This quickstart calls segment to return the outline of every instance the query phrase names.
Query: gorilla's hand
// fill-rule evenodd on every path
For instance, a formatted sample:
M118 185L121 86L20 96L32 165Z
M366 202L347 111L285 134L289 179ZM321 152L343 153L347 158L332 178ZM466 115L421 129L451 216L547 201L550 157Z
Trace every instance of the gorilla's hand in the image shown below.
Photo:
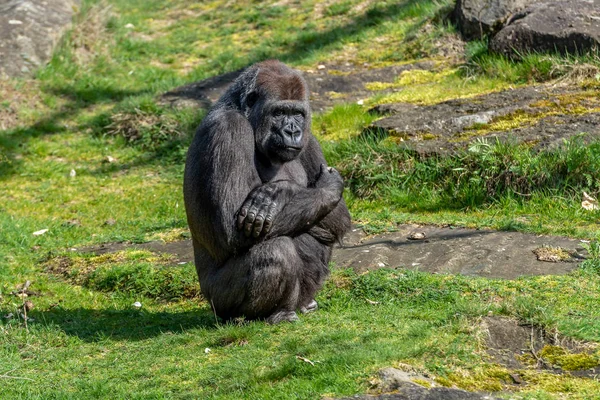
M328 167L324 164L320 164L320 174L315 184L316 188L324 189L332 194L336 202L339 201L342 195L344 187L343 179L340 174L337 170L331 167Z
M244 202L237 215L237 230L244 230L246 237L252 236L256 238L262 234L266 234L270 231L275 215L280 211L284 204L277 199L284 189L279 186L279 182L272 182L263 185L252 191Z

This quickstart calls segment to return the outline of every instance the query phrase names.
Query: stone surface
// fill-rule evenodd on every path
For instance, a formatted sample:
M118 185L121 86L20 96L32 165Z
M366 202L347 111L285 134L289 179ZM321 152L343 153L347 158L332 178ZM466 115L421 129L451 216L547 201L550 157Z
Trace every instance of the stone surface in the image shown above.
M427 388L413 383L407 382L400 386L394 393L378 395L362 395L344 398L344 400L348 400L352 399L357 400L492 400L497 398L490 395L469 392L458 389L442 387Z
M53 49L62 34L71 22L72 16L79 0L54 0L40 1L18 0L6 0L0 3L0 76L19 76L31 73L38 67L44 64L50 57Z
M389 116L378 120L365 130L364 134L380 137L391 136L396 137L405 146L414 150L423 155L442 154L466 147L472 142L481 138L487 138L492 142L498 139L529 143L539 149L556 147L562 144L564 140L581 133L587 133L585 140L589 140L600 136L600 98L597 91L583 91L570 87L555 87L540 85L487 94L465 99L455 99L432 105L422 106L405 103L386 104L375 107L372 111ZM511 115L530 117L531 122L526 122L506 130L487 130L485 125Z
M512 15L535 1L529 0L457 0L453 15L454 22L464 38L469 40L478 39L488 35L493 34L501 29L505 23Z
M334 251L333 260L338 267L350 267L359 272L385 267L403 267L433 273L445 273L498 278L512 279L520 276L565 274L575 269L585 254L579 240L560 237L540 236L516 232L510 232L429 226L401 225L396 232L367 237L359 230L354 231L345 239L343 247ZM572 250L576 256L567 262L555 263L538 261L533 251L545 245ZM410 240L409 236L413 231L425 232L427 239L418 241Z
M517 56L530 52L549 52L558 51L562 53L581 53L600 46L600 0L563 0L559 1L546 1L530 5L521 12L511 18L507 25L491 40L490 46L493 51L511 56Z
M354 102L372 96L373 92L365 88L365 83L376 82L392 82L404 71L419 69L433 69L433 62L420 62L419 63L381 68L371 68L367 66L345 65L331 65L323 64L322 68L302 72L311 92L311 107L313 111L321 111L338 103ZM206 109L216 102L234 80L238 77L242 70L233 72L210 78L174 89L162 95L159 99L159 103L170 105L177 108L186 107L198 107Z
M355 228L345 238L343 247L335 248L333 254L333 262L339 267L350 267L359 272L386 267L401 267L435 273L447 273L496 278L514 279L520 276L565 274L577 268L579 262L586 254L579 240L552 236L541 236L516 232L512 232L429 226L407 225L400 225L396 232L372 236L365 235L361 229ZM151 242L139 244L115 243L91 247L82 250L100 254L117 251L127 248L138 248L174 254L178 257L174 265L181 262L193 262L193 252L190 240L167 243L159 242ZM568 261L555 263L539 261L533 251L545 245L563 248L572 252L575 256ZM423 232L426 236L426 240L412 240L408 237L414 232Z
M592 343L588 343L561 336L556 332L547 331L540 327L533 325L520 323L514 319L503 317L487 317L482 320L480 327L484 335L486 350L492 361L514 371L511 376L513 383L518 385L525 383L517 370L530 369L546 370L558 374L568 374L580 377L595 378L600 377L600 366L578 370L566 371L544 360L539 354L546 345L560 347L572 354L584 353L593 355L597 346ZM533 365L523 361L527 359L534 361Z

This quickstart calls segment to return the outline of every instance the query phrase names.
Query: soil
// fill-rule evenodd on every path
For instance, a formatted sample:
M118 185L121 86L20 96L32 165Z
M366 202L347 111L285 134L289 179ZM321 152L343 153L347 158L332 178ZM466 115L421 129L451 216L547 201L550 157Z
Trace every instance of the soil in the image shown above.
M356 65L348 63L342 65L334 64L322 64L315 70L307 70L302 72L311 91L311 107L313 111L322 111L339 103L353 102L373 96L373 92L365 88L365 83L378 82L392 82L404 71L419 69L430 70L435 66L432 62L420 62L412 64L398 65L381 68L371 68L367 65ZM214 104L243 70L239 70L180 87L163 94L158 100L160 104L173 106L177 108L198 107L206 109ZM385 93L390 91L381 91Z

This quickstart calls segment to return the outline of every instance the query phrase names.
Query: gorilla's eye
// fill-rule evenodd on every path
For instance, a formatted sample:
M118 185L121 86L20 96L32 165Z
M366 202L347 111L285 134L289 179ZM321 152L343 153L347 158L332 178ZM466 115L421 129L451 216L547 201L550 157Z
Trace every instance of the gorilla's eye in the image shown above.
M252 92L248 94L246 98L246 104L248 108L252 108L258 99L259 95L255 92Z
M283 110L279 109L278 109L273 112L273 116L277 117L281 117L282 116L285 114Z

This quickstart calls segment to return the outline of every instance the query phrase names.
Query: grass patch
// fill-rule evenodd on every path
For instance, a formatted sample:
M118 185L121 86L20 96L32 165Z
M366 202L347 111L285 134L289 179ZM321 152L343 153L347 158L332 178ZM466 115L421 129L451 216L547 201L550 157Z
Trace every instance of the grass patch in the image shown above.
M170 258L132 249L102 257L70 250L106 242L186 239L181 183L187 143L205 111L169 109L155 104L156 96L176 86L234 70L273 56L298 68L311 69L324 62L379 66L441 56L442 44L455 37L453 29L438 22L451 1L363 1L309 2L141 1L84 1L73 26L49 64L32 79L12 79L0 85L0 104L0 330L0 372L4 398L311 398L349 396L366 392L377 369L407 362L449 384L464 388L508 389L505 370L489 364L478 339L478 320L489 313L512 316L584 340L600 342L598 306L600 287L597 241L589 243L591 256L577 273L558 277L539 277L502 281L430 274L399 269L360 274L336 269L318 299L320 310L295 324L273 326L241 320L217 322L208 304L198 299L196 275L191 265L169 267ZM421 159L387 141L364 141L359 132L376 118L359 105L346 105L314 117L313 131L321 138L328 161L341 169L347 180L347 200L355 220L371 231L393 228L396 223L409 221L492 227L597 238L597 212L581 211L579 193L583 189L597 196L598 144L568 143L563 150L536 153L525 147L480 143L465 153L445 159ZM465 97L558 76L551 71L566 59L511 62L482 55L478 44L467 47L473 62L463 69L439 58L438 72L406 72L388 88L400 91L368 99L366 103L401 101L429 104L457 97ZM526 371L521 373L528 384L519 390L527 398L591 398L600 391L597 381ZM595 88L593 60L575 67L559 76L581 76L582 84ZM31 281L31 320L25 325L20 313L25 299L13 294L27 280ZM44 265L39 262L50 252L54 256ZM131 307L141 299L142 309Z
M194 266L190 264L183 266L174 266L173 255L158 255L148 251L138 250L128 250L96 256L88 254L76 255L66 255L49 258L44 264L45 271L62 277L72 283L81 286L103 292L120 292L134 297L140 296L163 300L175 300L185 298L199 298L199 289Z

